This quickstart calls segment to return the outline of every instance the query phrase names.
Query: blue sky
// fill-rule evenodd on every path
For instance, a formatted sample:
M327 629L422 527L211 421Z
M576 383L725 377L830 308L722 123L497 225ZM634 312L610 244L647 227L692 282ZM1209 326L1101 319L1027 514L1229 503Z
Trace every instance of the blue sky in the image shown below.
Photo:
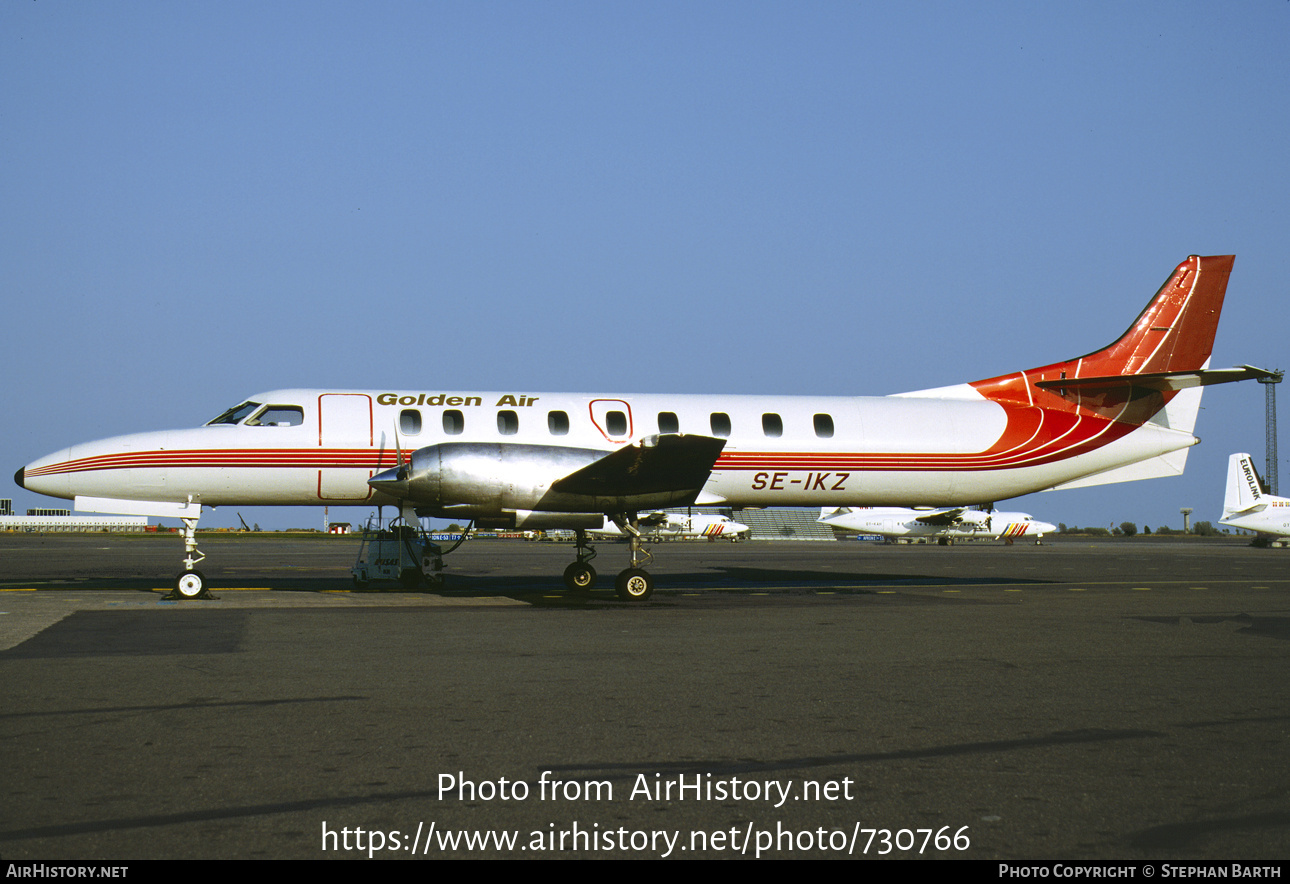
M1238 255L1212 362L1286 368L1288 274L1276 263L1290 240L1290 4L1283 1L1093 3L67 2L0 4L0 264L4 269L6 422L0 456L11 469L74 442L140 430L197 425L254 392L289 386L558 391L884 394L983 378L1088 352L1118 337L1177 263L1191 253ZM1264 388L1252 383L1207 390L1185 477L1033 496L1014 502L1050 522L1180 524L1179 506L1216 520L1229 452L1247 450L1264 462ZM322 524L320 511L246 512L267 527ZM51 502L12 486L17 511ZM237 525L236 513L218 511L202 525Z

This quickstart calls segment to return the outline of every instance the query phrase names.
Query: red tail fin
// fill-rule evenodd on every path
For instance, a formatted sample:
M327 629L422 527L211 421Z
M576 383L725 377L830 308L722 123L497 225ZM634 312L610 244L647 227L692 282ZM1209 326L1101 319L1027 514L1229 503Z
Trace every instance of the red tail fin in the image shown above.
M1204 368L1210 356L1234 256L1192 257L1180 264L1132 325L1117 341L1102 349L1082 357L1029 370L976 382L971 385L988 398L1033 403L1038 389L1032 385L1042 381L1194 371Z
M1055 483L1053 487L1073 487L1181 474L1188 448L1197 441L1193 434L1203 386L1266 374L1253 368L1215 371L1207 369L1228 279L1234 260L1233 256L1191 257L1181 263L1129 329L1113 344L1083 357L972 383L977 393L1003 407L1008 427L997 446L1009 452L1025 451L1029 464L1053 463L1091 455L1083 462L1084 474Z
M1201 368L1209 360L1234 256L1191 256L1176 269L1135 322L1119 340L1104 349L1082 358L1079 376L1139 374L1172 371L1193 371Z

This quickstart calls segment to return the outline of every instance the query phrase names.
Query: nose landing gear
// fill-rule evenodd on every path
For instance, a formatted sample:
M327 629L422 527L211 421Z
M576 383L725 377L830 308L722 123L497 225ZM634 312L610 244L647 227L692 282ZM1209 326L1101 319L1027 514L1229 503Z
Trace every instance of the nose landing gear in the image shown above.
M165 598L184 600L211 599L206 578L195 566L207 557L197 547L195 535L198 519L185 517L182 521L184 525L183 534L185 547L184 570L176 579L174 589Z

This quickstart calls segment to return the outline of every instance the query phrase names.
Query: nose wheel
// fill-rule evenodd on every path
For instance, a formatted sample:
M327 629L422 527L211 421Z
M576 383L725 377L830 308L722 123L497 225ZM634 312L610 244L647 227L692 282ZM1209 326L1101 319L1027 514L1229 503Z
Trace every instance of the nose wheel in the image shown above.
M182 572L177 578L174 592L179 598L189 600L205 597L209 598L206 579L202 572L195 570Z
M205 559L205 555L197 548L196 535L197 518L183 518L183 533L185 548L184 571L179 574L175 582L175 588L166 598L171 599L190 600L215 598L209 594L207 578L194 566Z

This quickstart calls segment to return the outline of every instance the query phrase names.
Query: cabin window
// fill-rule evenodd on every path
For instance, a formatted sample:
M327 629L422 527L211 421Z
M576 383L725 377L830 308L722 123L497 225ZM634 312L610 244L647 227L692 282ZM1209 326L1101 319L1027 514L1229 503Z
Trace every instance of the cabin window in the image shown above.
M422 416L420 411L415 409L406 409L400 412L400 431L408 435L415 435L420 433L422 428Z
M626 414L623 411L608 411L605 416L605 424L607 433L612 436L619 436L626 435L628 431L628 423Z
M731 422L728 413L712 413L710 420L711 430L713 435L719 437L728 437L731 433Z
M461 435L464 431L464 415L460 410L450 409L444 411L442 417L443 430L446 435Z
M566 412L562 411L551 411L548 415L548 424L549 432L553 435L568 435L570 426L569 418Z
M270 405L252 418L246 421L246 426L297 426L303 424L303 409L298 406Z
M762 417L762 424L764 435L768 437L781 437L783 433L783 423L780 415L773 413L765 413Z
M502 410L497 413L497 425L499 434L504 435L515 435L518 431L518 416L516 412L509 410Z
M814 415L814 424L815 434L820 438L831 438L834 434L834 423L830 414L818 413Z
M679 433L679 420L676 414L671 412L660 412L658 415L658 428L660 433L667 434L674 434Z
M207 423L208 426L222 424L236 424L260 407L260 403L252 402L247 402L229 409Z

